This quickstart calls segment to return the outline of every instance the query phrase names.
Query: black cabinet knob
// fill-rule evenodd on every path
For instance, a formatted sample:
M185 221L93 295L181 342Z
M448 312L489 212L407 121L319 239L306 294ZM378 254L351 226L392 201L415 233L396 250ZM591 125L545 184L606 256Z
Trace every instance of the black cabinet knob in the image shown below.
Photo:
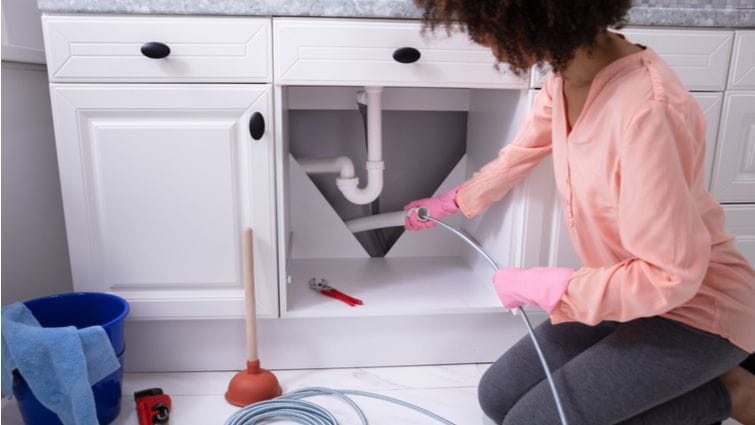
M158 59L166 57L170 54L170 47L164 43L156 42L146 42L141 48L141 53L149 58Z
M263 115L259 112L255 112L252 116L249 123L249 128L251 136L254 140L259 140L263 137L265 129L265 121Z
M413 63L419 60L421 56L420 51L412 47L403 47L394 51L393 56L394 60L401 63Z

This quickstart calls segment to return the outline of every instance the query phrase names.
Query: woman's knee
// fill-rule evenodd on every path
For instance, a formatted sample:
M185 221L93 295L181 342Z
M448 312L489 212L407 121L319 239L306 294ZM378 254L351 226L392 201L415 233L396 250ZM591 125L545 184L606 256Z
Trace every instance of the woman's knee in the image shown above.
M522 403L518 403L513 406L502 420L497 424L504 425L533 425L542 423L543 424L558 424L558 418L554 418L552 421L546 422L537 422L543 419L538 417L537 412L534 412L530 409L523 408Z
M478 388L478 401L483 412L497 424L501 424L504 418L508 412L513 406L521 395L513 386L507 385L507 382L491 367L481 378Z
M544 382L529 391L513 405L499 424L504 425L524 425L547 424L556 424L560 423L560 419L551 395L549 386ZM580 425L606 425L604 424L596 424L591 421L586 421L581 418L577 421L572 413L567 413L571 423L576 423Z

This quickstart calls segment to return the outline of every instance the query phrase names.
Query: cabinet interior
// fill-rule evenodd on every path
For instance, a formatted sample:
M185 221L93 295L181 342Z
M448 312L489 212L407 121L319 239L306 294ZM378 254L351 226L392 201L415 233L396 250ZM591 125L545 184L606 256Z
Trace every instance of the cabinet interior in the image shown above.
M474 250L448 231L438 228L415 232L396 227L352 233L344 221L377 213L400 211L407 202L441 193L461 183L496 155L499 150L511 140L528 103L528 91L487 89L385 88L382 97L383 160L385 164L384 186L377 204L357 205L347 201L335 184L336 174L308 175L299 162L303 158L321 158L345 155L352 159L361 187L365 185L366 128L355 97L360 87L281 87L282 117L278 164L283 187L278 217L281 279L281 315L290 317L395 315L468 312L501 309L490 282L491 268ZM510 225L511 199L494 205L470 221L460 213L443 220L475 238L502 265L516 263L515 235ZM333 287L364 302L362 306L352 307L310 289L308 281L325 279Z

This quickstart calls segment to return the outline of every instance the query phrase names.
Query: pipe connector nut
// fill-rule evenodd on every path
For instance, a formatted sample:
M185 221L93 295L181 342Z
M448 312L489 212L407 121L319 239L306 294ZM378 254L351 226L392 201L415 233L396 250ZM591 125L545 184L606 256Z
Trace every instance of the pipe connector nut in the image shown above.
M383 170L385 169L385 165L384 161L367 161L366 164L366 169L369 170Z
M336 184L339 189L343 192L344 189L349 190L350 188L354 188L358 186L359 182L359 178L357 177L353 177L355 178L336 178Z

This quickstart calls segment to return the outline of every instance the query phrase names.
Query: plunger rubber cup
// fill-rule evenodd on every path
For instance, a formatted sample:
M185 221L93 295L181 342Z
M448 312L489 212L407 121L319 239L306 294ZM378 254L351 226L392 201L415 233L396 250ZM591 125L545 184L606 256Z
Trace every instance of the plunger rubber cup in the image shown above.
M228 389L225 395L225 399L230 403L237 406L244 406L261 401L271 399L281 395L282 391L276 376L270 371L260 368L260 363L258 359L254 361L247 361L247 369L239 372L233 377L229 383Z

